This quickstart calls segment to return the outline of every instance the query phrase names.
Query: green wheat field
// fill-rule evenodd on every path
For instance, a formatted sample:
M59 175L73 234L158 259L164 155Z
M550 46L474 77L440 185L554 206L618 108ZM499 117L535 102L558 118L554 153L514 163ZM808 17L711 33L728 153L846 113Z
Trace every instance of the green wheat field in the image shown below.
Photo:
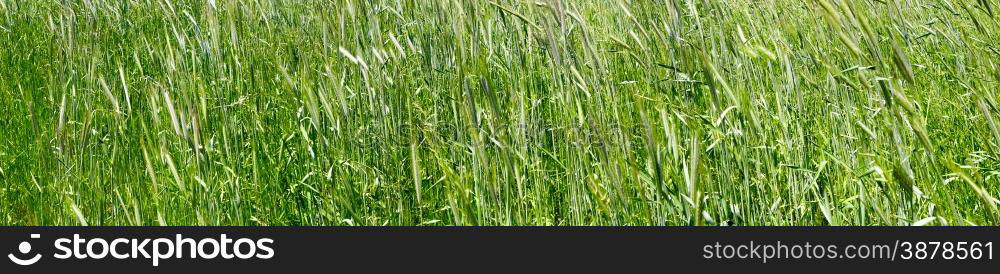
M135 0L0 0L0 225L540 225L695 225L718 226L777 225L999 225L1000 185L1000 2L993 0Z

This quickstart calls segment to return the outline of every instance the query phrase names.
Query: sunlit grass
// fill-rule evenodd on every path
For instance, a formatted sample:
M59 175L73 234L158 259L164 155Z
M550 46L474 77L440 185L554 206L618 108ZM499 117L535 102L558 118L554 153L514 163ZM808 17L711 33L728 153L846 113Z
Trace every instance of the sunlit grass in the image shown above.
M458 1L364 0L309 1L237 0L0 1L0 225L906 225L997 225L1000 218L996 196L1000 189L1000 123L997 92L1000 87L1000 24L996 0L763 0L570 1L462 0Z

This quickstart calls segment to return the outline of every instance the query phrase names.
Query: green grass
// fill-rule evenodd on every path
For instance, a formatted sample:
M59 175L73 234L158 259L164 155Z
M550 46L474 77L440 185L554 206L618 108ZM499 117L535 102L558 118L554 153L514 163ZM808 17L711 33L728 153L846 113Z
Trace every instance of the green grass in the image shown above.
M342 0L326 1L224 0L0 1L0 225L906 225L1000 225L1000 127L1000 3L994 0L612 0L603 1L540 0Z

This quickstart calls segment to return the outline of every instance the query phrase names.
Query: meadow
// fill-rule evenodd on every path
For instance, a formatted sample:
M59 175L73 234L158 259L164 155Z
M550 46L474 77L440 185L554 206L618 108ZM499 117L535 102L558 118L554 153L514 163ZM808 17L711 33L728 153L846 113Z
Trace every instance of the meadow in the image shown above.
M0 0L0 225L543 225L729 225L999 225L1000 183L1000 1L987 0L209 0Z

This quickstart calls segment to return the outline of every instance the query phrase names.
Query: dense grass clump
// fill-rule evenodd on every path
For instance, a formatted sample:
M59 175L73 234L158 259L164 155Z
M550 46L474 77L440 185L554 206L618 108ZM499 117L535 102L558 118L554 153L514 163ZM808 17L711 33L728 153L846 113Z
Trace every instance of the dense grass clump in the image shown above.
M0 2L0 225L995 225L1000 224L997 195L1000 190L1000 69L1000 3L994 0L579 0L303 0L53 0Z

